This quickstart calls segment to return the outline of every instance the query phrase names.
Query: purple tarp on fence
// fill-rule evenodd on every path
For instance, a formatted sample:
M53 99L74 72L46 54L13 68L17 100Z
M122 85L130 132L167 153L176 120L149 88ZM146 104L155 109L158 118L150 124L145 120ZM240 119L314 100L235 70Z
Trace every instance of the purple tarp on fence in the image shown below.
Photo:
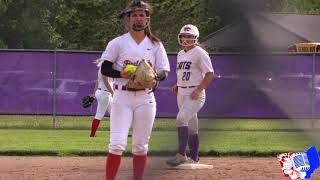
M8 52L2 51L0 54L0 93L1 97L0 112L2 114L52 114L52 76L54 66L53 62L54 56L54 52ZM42 84L46 84L45 88Z
M313 62L313 54L303 54L299 55L281 54L250 55L238 54L217 54L211 55L216 77L214 81L207 89L207 102L199 114L200 117L221 117L226 118L231 117L254 118L311 118L313 107L316 117L320 117L318 110L320 106L320 78L319 74L320 64L320 58L318 54ZM56 103L56 115L94 115L96 106L85 110L81 106L81 97L92 93L97 75L97 67L91 62L100 57L101 52L30 51L0 51L0 93L2 100L0 107L0 114L53 114L53 104ZM169 90L170 86L176 82L175 76L176 54L168 54L172 70L169 75L169 79L163 82L156 92L158 106L157 117L176 117L177 110L176 97ZM56 100L53 96L54 79L56 79ZM314 69L316 73L312 76ZM311 81L314 76L314 83Z

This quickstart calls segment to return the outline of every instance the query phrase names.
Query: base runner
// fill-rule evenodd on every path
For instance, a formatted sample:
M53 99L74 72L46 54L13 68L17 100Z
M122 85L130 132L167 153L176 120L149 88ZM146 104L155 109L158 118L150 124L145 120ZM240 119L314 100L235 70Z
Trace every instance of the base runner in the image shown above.
M174 167L187 162L186 149L188 144L190 151L190 162L195 164L199 163L199 158L198 151L199 147L198 124L197 112L203 107L205 100L205 89L213 79L214 72L209 55L205 50L198 46L199 31L196 26L189 24L184 26L183 26L178 36L178 42L184 48L177 54L177 65L176 69L177 79L177 83L172 87L172 91L177 94L177 100L179 111L176 118L176 122L178 134L178 152L176 156L166 162L169 166Z

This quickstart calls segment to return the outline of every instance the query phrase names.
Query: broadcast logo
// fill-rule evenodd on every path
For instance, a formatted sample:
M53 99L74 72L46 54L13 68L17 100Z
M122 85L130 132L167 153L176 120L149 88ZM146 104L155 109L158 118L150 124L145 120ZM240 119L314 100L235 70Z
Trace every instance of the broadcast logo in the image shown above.
M280 154L278 155L278 159L280 163L281 168L284 175L286 177L290 179L311 179L312 174L318 167L319 169L319 157L318 152L315 146L311 146L306 152L297 152L295 153L291 152Z

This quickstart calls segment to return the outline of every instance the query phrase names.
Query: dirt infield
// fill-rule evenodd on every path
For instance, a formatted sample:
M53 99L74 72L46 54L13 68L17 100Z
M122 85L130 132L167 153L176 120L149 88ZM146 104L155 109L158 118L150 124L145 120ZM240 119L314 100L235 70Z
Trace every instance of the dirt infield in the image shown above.
M144 180L171 180L180 179L189 180L228 179L232 180L237 179L243 180L284 179L276 158L263 158L241 157L211 157L201 158L201 163L211 164L214 165L214 169L210 170L173 170L166 167L164 163L167 158L165 157L150 157ZM0 156L0 179L3 180L103 180L105 175L105 157L32 157L4 156ZM132 176L132 165L131 158L125 156L122 161L118 178L120 180L130 180ZM313 179L320 179L320 174L318 170L313 174Z

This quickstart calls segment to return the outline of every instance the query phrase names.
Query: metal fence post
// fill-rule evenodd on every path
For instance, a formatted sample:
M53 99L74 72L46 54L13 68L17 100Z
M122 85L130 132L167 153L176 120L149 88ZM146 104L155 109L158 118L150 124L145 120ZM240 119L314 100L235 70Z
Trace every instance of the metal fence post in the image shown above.
M52 121L53 128L56 128L57 124L56 113L56 83L57 67L57 53L58 52L54 51L54 60L53 67L54 65L53 70L53 92L52 90L53 94L52 96L53 100L52 98L53 102L52 104L53 110L53 123Z
M315 124L315 97L316 99L315 94L315 82L316 66L315 62L316 54L317 53L313 53L312 66L312 74L311 91L311 127L314 128Z

